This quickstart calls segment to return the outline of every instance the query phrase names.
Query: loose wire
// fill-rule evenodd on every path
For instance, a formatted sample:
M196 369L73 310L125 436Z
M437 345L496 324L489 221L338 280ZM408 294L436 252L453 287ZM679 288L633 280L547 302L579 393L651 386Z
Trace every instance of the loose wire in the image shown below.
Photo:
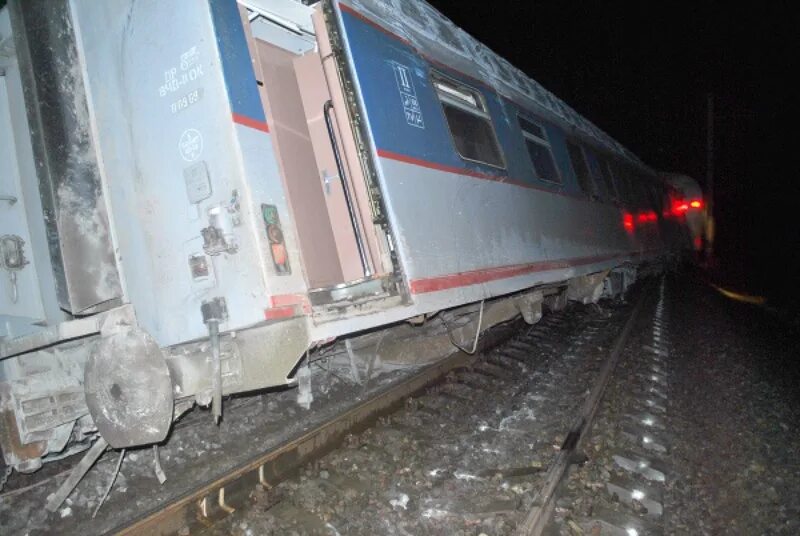
M449 327L443 315L441 317L447 331L451 344L461 351L469 355L474 355L476 351L480 336L484 309L484 304L485 300L481 300L478 322L476 332L471 350L468 350L459 345L453 338L452 332Z

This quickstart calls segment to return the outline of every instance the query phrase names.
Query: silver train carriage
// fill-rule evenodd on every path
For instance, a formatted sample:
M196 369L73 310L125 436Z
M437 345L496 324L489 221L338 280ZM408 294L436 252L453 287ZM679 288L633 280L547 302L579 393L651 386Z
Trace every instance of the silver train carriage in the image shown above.
M530 323L539 320L542 309L621 293L646 267L658 267L690 246L684 222L669 211L670 186L617 142L420 0L329 0L310 6L291 0L13 0L0 13L0 443L6 464L24 472L87 447L99 434L115 449L164 441L175 417L194 404L210 406L218 418L223 395L296 383L296 367L307 352L338 339L390 324L412 329L438 312L462 308L457 336L469 342L477 331L520 314ZM485 306L483 324L475 319Z

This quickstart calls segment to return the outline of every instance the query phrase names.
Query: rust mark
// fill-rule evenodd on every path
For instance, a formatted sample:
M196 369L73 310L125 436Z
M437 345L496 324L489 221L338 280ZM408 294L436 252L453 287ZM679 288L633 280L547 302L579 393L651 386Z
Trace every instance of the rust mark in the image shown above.
M25 444L22 443L14 414L12 410L2 410L0 413L0 446L11 466L30 460L39 458L44 455L46 446L46 441L37 441Z

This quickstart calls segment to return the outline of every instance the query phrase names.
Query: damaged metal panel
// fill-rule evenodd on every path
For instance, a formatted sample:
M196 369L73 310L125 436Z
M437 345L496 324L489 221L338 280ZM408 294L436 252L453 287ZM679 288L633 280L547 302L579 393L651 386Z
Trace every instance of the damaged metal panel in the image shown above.
M86 96L70 13L69 3L65 0L17 0L10 3L11 18L22 75L40 190L47 228L49 247L60 306L74 314L93 312L100 305L122 297L122 290L115 259L104 195L91 130Z

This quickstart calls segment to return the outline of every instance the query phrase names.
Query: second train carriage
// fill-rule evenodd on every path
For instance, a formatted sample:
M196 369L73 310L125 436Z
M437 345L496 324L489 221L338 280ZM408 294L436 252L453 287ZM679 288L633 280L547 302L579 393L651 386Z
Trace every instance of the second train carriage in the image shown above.
M684 223L670 209L669 200L681 195L619 144L422 1L330 0L310 6L289 0L213 0L172 2L120 0L13 0L0 14L0 112L3 166L0 212L3 257L0 302L0 444L7 464L26 471L85 446L99 433L115 448L163 441L176 414L197 402L219 410L222 395L294 383L293 372L304 353L335 338L465 305L492 300L482 325L473 306L464 326L481 329L520 313L535 323L545 302L558 307L568 299L595 301L604 293L621 293L640 267L678 254L689 245Z

